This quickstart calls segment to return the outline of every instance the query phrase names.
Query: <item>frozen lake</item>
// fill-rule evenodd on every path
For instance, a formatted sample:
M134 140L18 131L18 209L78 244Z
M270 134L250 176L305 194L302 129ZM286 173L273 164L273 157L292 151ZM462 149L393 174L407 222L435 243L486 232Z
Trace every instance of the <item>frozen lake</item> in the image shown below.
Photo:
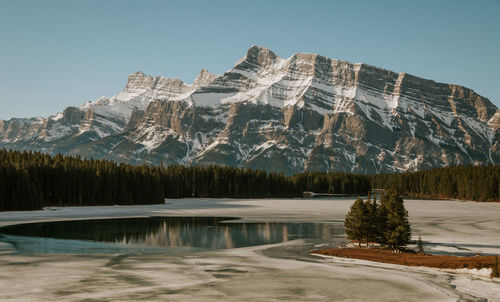
M13 246L17 252L27 254L53 254L57 253L70 254L148 253L169 254L184 254L206 250L215 250L274 244L300 239L306 239L310 241L324 241L331 242L344 234L343 224L290 222L259 222L255 223L243 222L236 218L220 217L148 217L146 218L123 218L80 220L40 222L4 226L0 228L0 240Z
M85 300L99 300L218 301L222 300L271 301L291 300L296 301L360 301L447 301L487 299L491 301L500 301L500 283L488 277L426 268L414 268L348 259L324 258L309 255L308 250L335 245L346 241L340 226L351 203L351 199L206 200L170 200L163 205L53 208L44 211L12 212L0 212L0 226L24 223L112 218L136 218L153 217L155 234L167 229L159 217L206 217L209 221L216 217L237 217L242 219L228 222L232 226L225 226L210 234L212 241L233 243L213 247L190 244L185 252L150 253L149 248L164 248L159 241L136 232L134 236L104 236L105 241L87 237L103 226L96 225L90 226L86 222L59 224L70 233L87 229L89 233L86 238L37 234L46 239L58 241L58 251L47 250L43 253L28 249L34 244L4 239L0 246L0 301L52 300L66 301ZM404 203L409 211L414 238L420 234L428 251L459 254L500 254L500 204L451 201L409 200ZM61 242L81 243L81 239L98 244L125 245L116 250L87 253ZM186 240L186 234L195 234L182 228L182 218L170 218L172 223L178 227L177 233L168 235L182 237L169 242L202 242L202 239ZM243 235L243 225L253 227L252 233L259 234L252 244L236 243ZM294 228L299 226L310 230L298 235ZM207 225L202 223L202 230L207 230ZM56 227L49 231L54 232L61 228ZM41 228L30 228L35 231Z

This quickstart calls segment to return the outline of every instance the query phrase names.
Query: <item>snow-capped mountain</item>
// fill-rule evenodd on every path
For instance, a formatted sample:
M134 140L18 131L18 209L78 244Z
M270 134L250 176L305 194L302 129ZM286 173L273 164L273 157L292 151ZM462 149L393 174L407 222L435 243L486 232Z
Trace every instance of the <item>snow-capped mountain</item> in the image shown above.
M79 107L68 107L62 112L46 118L14 119L0 122L0 147L39 150L50 153L80 154L88 157L112 159L121 162L155 164L186 164L195 165L218 164L271 170L291 174L307 170L369 173L403 171L462 164L481 165L500 162L499 136L500 112L489 100L462 86L435 82L403 73L397 73L365 64L336 60L313 54L298 53L287 59L280 58L269 49L253 46L233 68L221 75L215 75L203 70L191 85L176 79L147 76L140 72L130 75L126 87L115 96L86 103Z

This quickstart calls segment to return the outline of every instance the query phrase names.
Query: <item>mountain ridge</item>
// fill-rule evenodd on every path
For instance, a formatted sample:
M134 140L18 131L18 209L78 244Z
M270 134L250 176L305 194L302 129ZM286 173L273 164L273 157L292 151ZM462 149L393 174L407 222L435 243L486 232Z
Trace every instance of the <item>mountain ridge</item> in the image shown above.
M192 84L187 84L178 79L148 76L139 71L129 75L125 89L111 98L103 97L78 107L68 107L63 112L44 118L0 120L0 147L19 149L31 149L52 153L57 152L117 160L122 162L156 164L218 164L256 168L292 174L306 170L370 173L407 171L461 164L483 165L500 161L499 137L500 112L488 99L463 86L436 82L402 72L398 73L364 63L353 63L305 53L297 53L284 60L266 48L252 45L244 57L229 70L221 75L211 74L203 68Z

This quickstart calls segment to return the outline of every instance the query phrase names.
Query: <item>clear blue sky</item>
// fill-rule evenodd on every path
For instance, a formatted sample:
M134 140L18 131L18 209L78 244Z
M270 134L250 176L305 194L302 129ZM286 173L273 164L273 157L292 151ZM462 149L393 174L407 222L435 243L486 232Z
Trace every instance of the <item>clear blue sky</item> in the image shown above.
M370 64L443 82L462 84L489 98L495 105L500 106L500 1L421 1L236 1L149 1L73 0L51 1L0 0L0 118L50 115L70 105L78 105L101 96L112 96L123 88L130 73L140 70L147 74L179 78L190 84L203 67L214 73L222 73L232 67L251 45L266 46L282 57L287 57L296 52L311 52L334 58Z

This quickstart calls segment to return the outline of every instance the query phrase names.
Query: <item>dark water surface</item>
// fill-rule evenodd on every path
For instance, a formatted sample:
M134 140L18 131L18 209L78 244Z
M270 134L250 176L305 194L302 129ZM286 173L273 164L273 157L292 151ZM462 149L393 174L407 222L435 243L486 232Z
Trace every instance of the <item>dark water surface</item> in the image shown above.
M0 240L10 243L19 253L106 253L129 252L155 252L182 253L210 249L226 249L277 243L302 238L330 241L333 237L344 234L342 226L332 224L314 223L288 223L272 222L258 223L238 222L237 218L221 217L151 217L149 218L129 218L67 221L32 223L8 226L0 228Z

